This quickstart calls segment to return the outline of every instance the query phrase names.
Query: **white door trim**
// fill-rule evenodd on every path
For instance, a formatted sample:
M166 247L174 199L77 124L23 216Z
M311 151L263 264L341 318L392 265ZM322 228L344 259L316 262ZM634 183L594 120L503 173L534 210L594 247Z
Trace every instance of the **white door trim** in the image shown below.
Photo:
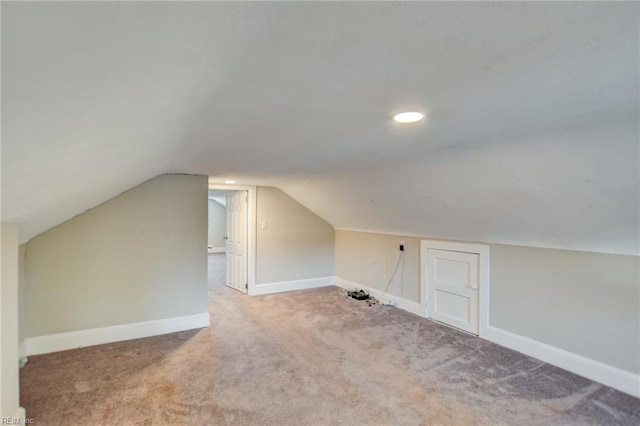
M248 199L247 222L248 220L247 251L247 270L248 292L250 295L254 292L256 285L256 228L257 206L257 187L248 185L235 185L217 184L209 183L208 188L210 190L241 191L247 191Z
M421 240L420 245L420 264L421 286L421 297L420 302L424 315L429 319L429 314L427 310L428 281L427 264L428 250L433 249L453 251L478 254L479 258L478 269L479 267L479 292L478 296L479 300L478 312L479 330L479 337L485 338L489 329L490 272L490 250L488 245L481 244L431 240Z

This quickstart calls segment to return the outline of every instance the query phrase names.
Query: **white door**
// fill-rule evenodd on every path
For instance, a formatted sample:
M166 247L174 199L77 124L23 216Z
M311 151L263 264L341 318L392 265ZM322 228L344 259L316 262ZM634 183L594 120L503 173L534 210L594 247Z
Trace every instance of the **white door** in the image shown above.
M227 201L226 246L226 285L246 293L247 291L247 193L245 190L227 193Z
M434 319L474 334L478 335L478 262L479 254L433 249L428 249L427 281L428 291L428 316Z

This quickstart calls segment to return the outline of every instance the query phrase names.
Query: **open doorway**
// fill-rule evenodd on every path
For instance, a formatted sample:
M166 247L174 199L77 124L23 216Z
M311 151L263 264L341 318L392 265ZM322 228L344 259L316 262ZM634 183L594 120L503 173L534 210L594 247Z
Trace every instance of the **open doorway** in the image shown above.
M209 284L210 290L222 290L229 288L245 293L250 292L255 282L255 269L253 261L255 246L255 226L250 219L255 213L255 201L251 202L255 195L255 188L218 188L210 186L208 193L208 254Z
M226 199L227 191L216 191L210 190L208 194L208 228L207 232L208 292L210 297L223 294L226 287L226 219L227 214Z
M220 254L224 255L226 249L225 245L226 225L226 195L225 191L209 191L208 204L208 254Z

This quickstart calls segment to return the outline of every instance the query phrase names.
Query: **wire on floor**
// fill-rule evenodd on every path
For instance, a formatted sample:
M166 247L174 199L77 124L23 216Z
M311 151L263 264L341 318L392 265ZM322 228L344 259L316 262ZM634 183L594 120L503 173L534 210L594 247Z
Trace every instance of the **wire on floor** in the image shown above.
M389 280L385 289L378 299L381 304L385 304L381 301L382 298L387 292L396 276L400 263L401 259L403 258L404 252L405 251L399 251L394 269L394 270L390 279Z
M376 304L380 304L384 305L387 304L391 305L391 303L384 303L382 299L389 289L397 274L400 263L403 257L404 251L400 251L397 257L394 269L390 279L389 280L386 287L383 292L379 297L375 298L370 296L369 292L362 289L348 290L341 292L345 297L356 300L363 300L367 301L368 305L372 306Z

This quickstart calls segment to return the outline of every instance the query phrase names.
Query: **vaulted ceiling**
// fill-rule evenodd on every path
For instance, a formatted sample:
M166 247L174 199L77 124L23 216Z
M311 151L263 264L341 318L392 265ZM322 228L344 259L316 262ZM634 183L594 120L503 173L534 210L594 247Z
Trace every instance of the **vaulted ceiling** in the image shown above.
M631 254L639 253L639 3L514 2L363 2L359 3L77 2L2 2L2 221L19 223L23 241L156 175L167 173L209 174L216 183L232 176L240 184L276 185L338 228L421 235L434 237ZM393 113L408 109L426 112L426 121L402 127L391 121Z

